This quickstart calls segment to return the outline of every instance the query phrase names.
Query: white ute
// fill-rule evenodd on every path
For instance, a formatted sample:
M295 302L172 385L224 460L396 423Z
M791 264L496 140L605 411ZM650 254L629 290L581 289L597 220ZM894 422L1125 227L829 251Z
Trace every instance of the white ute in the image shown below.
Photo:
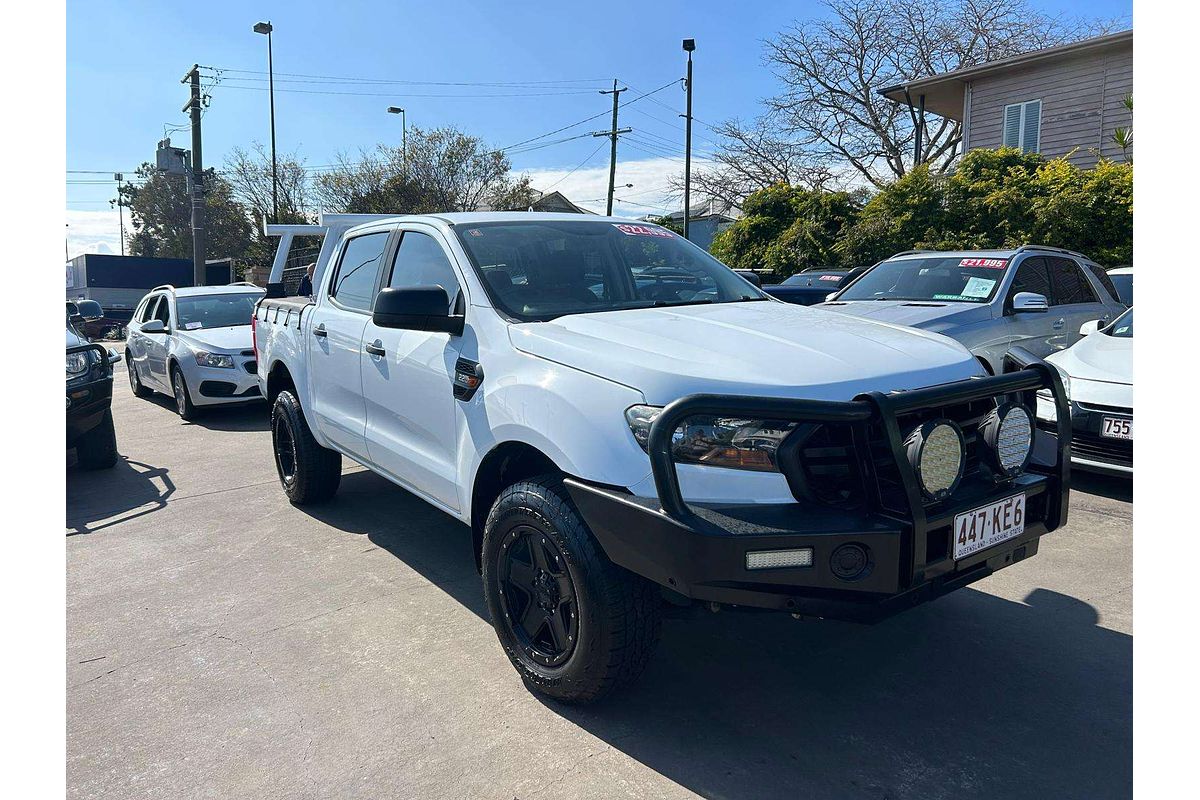
M953 590L1036 553L1040 537L1066 521L1068 429L1040 431L1033 426L1034 394L1045 389L1062 402L1058 372L1022 350L1009 354L1010 372L988 378L965 347L943 336L777 302L698 248L664 228L615 218L535 213L453 213L406 217L324 216L317 226L267 226L281 240L267 297L254 310L258 379L271 407L274 452L282 487L297 506L327 500L339 486L342 456L357 461L470 526L492 623L511 662L532 689L567 702L589 702L637 676L653 651L662 603L770 608L805 616L871 621ZM293 236L324 235L310 298L279 298L282 273Z

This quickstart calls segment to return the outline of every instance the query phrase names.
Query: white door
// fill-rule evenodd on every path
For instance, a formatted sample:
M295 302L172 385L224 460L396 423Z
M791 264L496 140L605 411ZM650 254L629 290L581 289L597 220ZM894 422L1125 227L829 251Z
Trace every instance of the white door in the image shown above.
M151 317L159 298L158 294L148 297L140 304L131 318L128 328L127 341L127 367L135 372L142 383L148 387L154 386L149 374L148 363L149 335L141 333L140 328L141 324Z
M313 310L309 336L309 376L315 423L323 436L351 456L367 459L365 437L365 411L360 366L363 332L369 317L390 232L381 231L360 235L346 241L330 281L331 290Z
M452 381L462 339L447 333L381 328L368 321L363 337L362 379L367 415L366 436L371 463L394 478L456 511L460 507L456 463L456 409ZM435 230L404 230L385 284L396 288L439 285L448 292L450 312L459 301L459 281L447 251Z
M167 369L172 322L169 296L164 294L160 298L153 313L149 318L162 321L165 327L164 332L144 334L146 345L146 365L149 377L149 384L169 394L173 391Z

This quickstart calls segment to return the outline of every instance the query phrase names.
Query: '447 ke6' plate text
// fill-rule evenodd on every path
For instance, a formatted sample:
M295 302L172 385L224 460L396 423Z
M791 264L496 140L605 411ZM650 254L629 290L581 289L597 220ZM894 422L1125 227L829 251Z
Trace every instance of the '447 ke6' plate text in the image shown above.
M957 514L954 519L954 559L960 559L1023 533L1025 518L1025 495L1022 493L983 507Z

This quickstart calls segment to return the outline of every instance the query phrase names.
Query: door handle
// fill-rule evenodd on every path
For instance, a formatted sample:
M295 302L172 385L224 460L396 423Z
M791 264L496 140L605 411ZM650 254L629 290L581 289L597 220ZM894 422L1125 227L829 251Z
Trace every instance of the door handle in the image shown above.
M323 323L316 327L313 331L313 335L319 337L327 337L328 334Z
M1062 329L1065 325L1065 318L1061 318L1053 323L1052 327L1056 330Z
M369 354L382 357L386 355L386 351L382 344L381 340L377 339L375 342L365 345L364 350Z

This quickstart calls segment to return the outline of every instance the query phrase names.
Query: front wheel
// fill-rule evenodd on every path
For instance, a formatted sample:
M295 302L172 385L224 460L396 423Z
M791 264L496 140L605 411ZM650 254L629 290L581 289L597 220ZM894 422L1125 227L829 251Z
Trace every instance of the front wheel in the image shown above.
M278 395L272 408L271 421L274 456L278 474L283 488L291 503L299 506L318 503L330 499L337 492L341 475L341 455L336 451L325 448L317 443L305 419L298 400L290 391L283 391Z
M563 702L582 704L597 701L614 689L637 678L648 662L659 635L661 599L654 584L613 564L601 550L557 476L544 476L508 486L493 505L485 526L482 554L484 589L493 625L511 663L532 690Z
M178 415L185 421L192 420L197 416L197 410L192 400L184 377L180 368L176 366L172 369L171 378L172 389Z
M138 397L145 397L151 394L151 390L142 384L136 370L136 365L132 359L127 358L126 361L128 377L131 389L133 394Z
M105 411L100 423L79 438L76 443L77 458L80 467L86 470L94 470L110 468L116 464L118 455L111 409Z

